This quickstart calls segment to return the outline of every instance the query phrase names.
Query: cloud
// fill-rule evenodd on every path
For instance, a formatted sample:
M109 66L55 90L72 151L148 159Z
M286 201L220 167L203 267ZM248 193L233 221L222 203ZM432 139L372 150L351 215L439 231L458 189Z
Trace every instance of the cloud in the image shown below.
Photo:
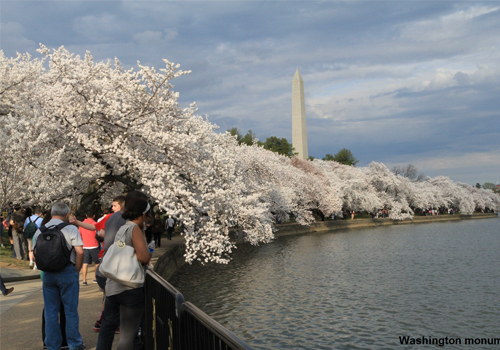
M272 135L291 139L291 80L298 67L304 79L307 107L309 148L312 155L320 157L347 147L366 165L373 160L384 162L404 162L421 159L454 158L466 154L487 154L500 150L500 101L500 13L498 4L493 2L476 3L448 1L341 2L337 1L251 2L146 2L142 1L84 2L34 2L4 2L0 15L2 47L8 57L17 51L34 53L39 41L53 48L62 45L80 55L89 49L97 61L117 57L126 68L134 67L139 59L143 65L163 68L162 57L179 64L193 73L173 81L183 107L196 100L201 115L209 114L211 121L221 125L221 131L237 126L242 132L252 129L261 140ZM468 172L451 167L443 170L446 175ZM477 175L469 172L470 180L475 182ZM430 169L432 162L420 164Z
M489 182L497 183L500 182L500 178L498 174L500 173L500 150L496 150L488 153L480 152L471 152L459 154L436 155L430 154L421 155L407 161L398 163L387 163L386 165L390 168L397 165L405 165L410 163L416 166L421 172L423 169L425 174L433 177L446 174L453 180L471 184Z
M75 18L73 26L73 29L85 39L91 42L104 42L112 40L122 33L124 25L116 15L112 14L100 14L98 15L89 15Z
M2 49L4 46L10 48L11 52L25 53L28 48L33 47L37 44L33 41L24 36L25 32L24 28L22 24L18 22L2 22L1 31L1 39Z
M133 40L140 45L148 46L153 45L164 45L168 42L173 40L177 37L178 33L175 29L170 29L170 28L163 31L153 31L149 30L140 32L133 35Z
M455 12L430 19L422 20L405 24L401 26L401 38L419 41L439 41L455 39L466 36L472 25L474 20L478 19L484 15L499 11L500 7L484 6L474 6L464 10L462 9Z

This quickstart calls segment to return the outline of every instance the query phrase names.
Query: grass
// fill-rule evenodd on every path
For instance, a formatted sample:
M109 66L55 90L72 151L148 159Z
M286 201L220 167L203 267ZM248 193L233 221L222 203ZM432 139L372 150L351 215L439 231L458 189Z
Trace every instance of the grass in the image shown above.
M6 267L25 268L29 269L29 261L25 260L19 260L15 258L11 258L12 251L10 242L6 232L4 230L4 234L2 236L2 243L4 247L0 248L0 267Z

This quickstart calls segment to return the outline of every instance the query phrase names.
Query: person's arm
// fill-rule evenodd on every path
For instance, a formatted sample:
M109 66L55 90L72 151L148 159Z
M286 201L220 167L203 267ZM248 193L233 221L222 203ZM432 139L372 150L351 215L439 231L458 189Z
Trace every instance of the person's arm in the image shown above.
M74 249L76 253L76 258L75 267L79 273L81 270L84 258L84 255L83 246L74 246Z
M82 227L86 229L94 231L97 230L95 226L95 225L79 221L80 220L77 220L75 216L71 216L69 220L70 223L79 227Z
M103 229L102 229L98 231L98 236L102 238L104 238L105 234L105 230Z
M147 243L143 233L141 229L137 225L133 227L132 238L132 243L134 247L136 254L137 258L141 264L146 264L150 261L151 255L147 247Z

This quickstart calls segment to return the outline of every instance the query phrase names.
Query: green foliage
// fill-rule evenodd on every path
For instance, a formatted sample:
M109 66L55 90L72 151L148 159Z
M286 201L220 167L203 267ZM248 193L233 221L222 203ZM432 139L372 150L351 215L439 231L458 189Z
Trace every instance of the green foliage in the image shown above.
M496 185L492 183L484 183L483 186L484 189L489 189L494 190L496 187Z
M327 161L333 161L335 160L333 155L329 154L326 154L325 157L322 158L322 160Z
M236 136L236 140L237 140L240 145L241 143L241 139L243 138L241 134L241 133L238 128L234 127L228 130L227 130L232 136Z
M286 138L280 138L273 136L267 138L265 142L263 143L263 147L268 150L290 157L294 156L294 150L292 144L290 144Z
M254 133L250 130L243 136L239 130L238 128L234 127L228 130L227 130L231 135L236 137L238 144L242 144L243 143L248 145L252 145L253 141L256 137L255 133Z
M476 183L475 187L479 189L483 187L478 183Z
M323 160L328 161L335 161L339 163L347 165L354 166L359 162L353 155L351 151L345 148L342 148L338 153L333 156L330 154L326 154L326 155L323 159Z
M246 135L242 137L240 144L243 143L249 145L249 146L253 144L253 140L256 139L256 135L250 130L249 129Z
M309 161L314 161L312 160L316 159L316 157L310 156L308 158Z
M291 157L294 155L294 150L292 144L290 144L286 138L280 138L273 136L271 136L264 142L257 141L257 145L262 146L266 149L286 156ZM234 127L227 130L231 135L236 137L236 139L240 145L242 144L253 145L254 141L256 138L256 134L250 130L243 136L238 128Z

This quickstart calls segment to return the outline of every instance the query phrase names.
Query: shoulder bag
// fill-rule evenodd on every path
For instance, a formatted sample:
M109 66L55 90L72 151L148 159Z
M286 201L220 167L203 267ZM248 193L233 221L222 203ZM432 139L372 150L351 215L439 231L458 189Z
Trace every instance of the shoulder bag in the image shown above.
M103 258L102 262L99 267L99 271L103 276L129 287L136 288L143 287L145 276L144 270L136 256L135 248L126 244L125 236L129 230L131 235L135 224L126 224L121 227L117 233L117 237L113 245L108 250Z

